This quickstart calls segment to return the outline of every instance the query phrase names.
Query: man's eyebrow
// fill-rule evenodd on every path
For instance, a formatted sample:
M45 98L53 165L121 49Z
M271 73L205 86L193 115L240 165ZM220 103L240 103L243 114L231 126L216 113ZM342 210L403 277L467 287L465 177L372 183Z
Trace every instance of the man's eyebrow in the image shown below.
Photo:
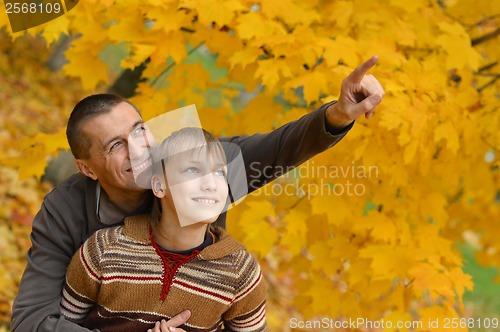
M114 141L118 139L120 139L120 135L117 135L108 140L103 146L104 150L105 149ZM144 120L141 119L141 120L136 121L131 127L130 133L131 132L140 124L144 124Z

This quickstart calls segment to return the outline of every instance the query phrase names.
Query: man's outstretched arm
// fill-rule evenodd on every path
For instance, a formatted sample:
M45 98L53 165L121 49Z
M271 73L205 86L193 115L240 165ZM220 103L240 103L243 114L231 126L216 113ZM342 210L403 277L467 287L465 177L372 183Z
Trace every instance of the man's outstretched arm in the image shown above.
M239 146L244 160L249 193L259 188L307 160L331 147L340 141L352 127L355 120L364 114L368 119L372 115L376 107L381 101L384 95L384 90L375 77L366 73L377 63L378 58L374 56L354 70L349 76L344 79L338 101L326 104L299 119L286 124L267 134L256 134L249 136L240 136L224 139Z
M347 77L343 80L340 94L338 102L330 106L326 112L327 121L333 128L338 130L347 126L363 115L368 119L372 116L377 106L381 102L385 92L382 86L374 76L366 73L378 62L378 57L374 56L358 67Z

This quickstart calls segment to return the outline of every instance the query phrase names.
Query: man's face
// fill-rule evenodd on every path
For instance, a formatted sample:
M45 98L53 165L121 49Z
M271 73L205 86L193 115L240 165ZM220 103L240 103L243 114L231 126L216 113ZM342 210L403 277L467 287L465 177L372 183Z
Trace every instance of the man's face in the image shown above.
M178 154L167 163L165 167L165 171L167 178L168 193L167 198L170 204L174 206L181 226L185 226L199 222L211 223L215 221L226 205L228 194L228 187L226 177L226 166L223 161L206 153L206 149L202 148L201 150L189 151Z
M95 117L83 125L84 136L91 140L91 147L89 152L90 158L83 160L90 170L92 179L97 179L108 195L125 194L129 191L145 191L144 187L137 185L134 176L144 169L148 169L151 163L149 148L155 142L149 132L145 127L143 119L133 107L124 102L117 105L108 113Z

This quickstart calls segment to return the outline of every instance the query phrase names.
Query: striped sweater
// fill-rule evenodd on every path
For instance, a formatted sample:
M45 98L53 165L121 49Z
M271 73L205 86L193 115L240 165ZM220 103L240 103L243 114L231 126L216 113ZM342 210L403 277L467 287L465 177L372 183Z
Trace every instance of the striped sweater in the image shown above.
M73 258L68 268L61 303L62 314L67 318L91 329L98 329L102 332L111 331L145 331L161 319L168 319L188 308L192 314L188 322L180 327L188 331L266 331L265 304L265 286L259 264L246 250L243 246L222 230L218 229L215 243L206 247L194 258L180 266L173 278L164 302L161 298L165 274L161 259L151 244L148 216L126 218L125 225L99 230L87 240Z

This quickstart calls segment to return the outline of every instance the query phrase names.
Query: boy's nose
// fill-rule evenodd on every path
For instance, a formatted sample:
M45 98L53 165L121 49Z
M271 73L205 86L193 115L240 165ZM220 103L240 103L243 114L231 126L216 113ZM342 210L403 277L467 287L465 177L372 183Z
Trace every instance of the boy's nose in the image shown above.
M144 154L148 151L147 147L148 147L147 143L144 137L139 137L135 138L133 137L129 137L128 142L129 156L131 160L138 159L139 159L144 156Z
M202 184L201 184L203 190L212 191L216 189L217 185L215 179L215 175L212 173L208 173L210 174L203 175L201 178Z

